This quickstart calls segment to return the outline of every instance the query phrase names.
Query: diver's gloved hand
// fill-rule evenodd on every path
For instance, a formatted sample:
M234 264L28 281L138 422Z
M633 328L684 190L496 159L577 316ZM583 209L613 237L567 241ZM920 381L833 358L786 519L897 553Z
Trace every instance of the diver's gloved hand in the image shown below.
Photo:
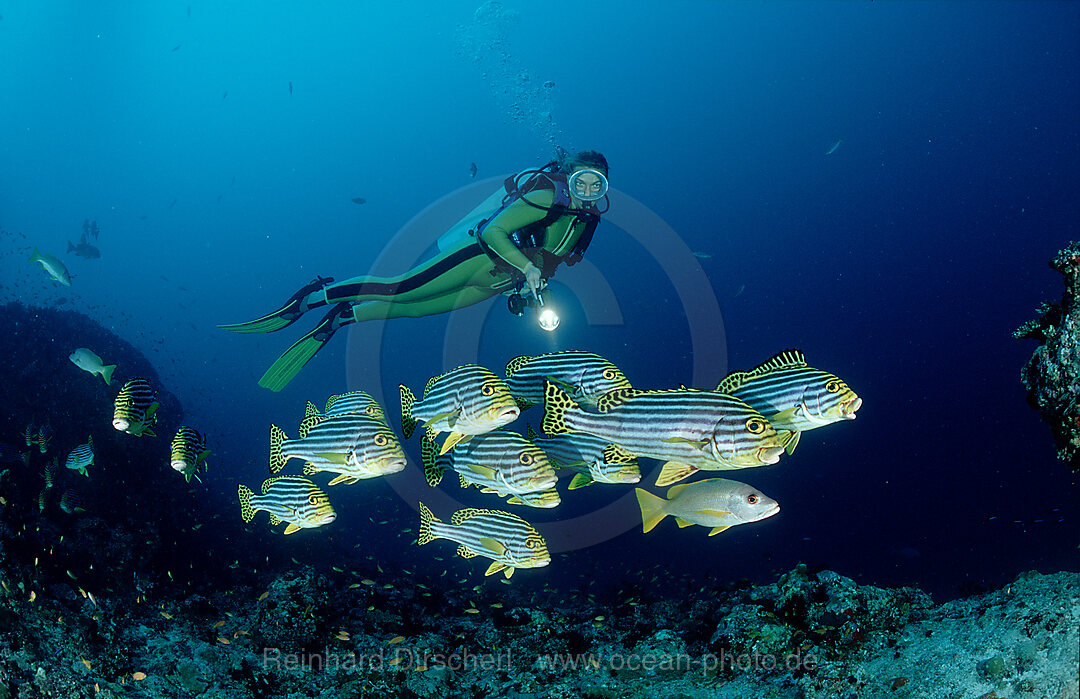
M525 283L534 297L536 297L538 292L542 287L541 270L530 262L523 271L525 278Z

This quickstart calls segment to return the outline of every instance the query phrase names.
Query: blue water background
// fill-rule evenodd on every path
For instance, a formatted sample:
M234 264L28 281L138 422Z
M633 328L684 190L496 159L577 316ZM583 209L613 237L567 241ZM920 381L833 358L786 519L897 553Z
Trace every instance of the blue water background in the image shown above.
M692 343L680 287L627 231L603 223L587 258L618 299L621 324L590 326L563 270L552 289L565 324L551 337L493 303L478 341L478 361L498 371L513 355L569 348L596 350L620 365L636 387L704 386L792 346L847 381L866 401L856 421L806 433L798 450L775 467L721 475L749 482L782 503L779 516L713 537L666 522L647 536L631 527L636 507L628 489L600 486L564 495L565 511L514 510L541 524L615 503L611 538L520 577L570 587L668 572L695 584L744 578L765 582L801 560L878 584L918 584L947 597L964 585L1001 584L1025 569L1076 569L1078 490L1018 382L1034 344L1009 335L1062 286L1045 262L1078 232L1079 5L1062 2L878 2L505 4L476 16L477 3L0 3L0 226L63 258L76 276L70 291L45 282L39 268L5 258L6 297L49 306L62 297L143 349L188 409L187 422L208 433L214 454L207 486L196 491L212 524L201 531L223 557L255 542L269 554L330 565L371 556L394 569L452 569L475 584L483 565L451 559L451 544L410 545L417 517L395 488L380 481L333 489L341 518L327 531L268 539L240 531L235 486L265 478L268 423L294 433L305 403L354 387L379 393L393 414L399 381L420 390L429 376L448 369L447 318L394 321L376 347L342 333L279 395L257 387L259 374L320 315L272 336L235 336L214 327L266 313L318 273L343 278L366 272L402 226L441 198L469 185L470 162L484 180L547 161L554 138L569 149L597 148L611 161L611 185L657 214L697 256L685 262L706 275L723 315L712 376L692 377ZM86 217L99 222L100 261L62 254ZM448 518L454 501L499 508L497 500L446 484L435 510ZM376 357L379 377L350 387L348 361L356 377ZM174 478L173 472L148 465L148 478Z

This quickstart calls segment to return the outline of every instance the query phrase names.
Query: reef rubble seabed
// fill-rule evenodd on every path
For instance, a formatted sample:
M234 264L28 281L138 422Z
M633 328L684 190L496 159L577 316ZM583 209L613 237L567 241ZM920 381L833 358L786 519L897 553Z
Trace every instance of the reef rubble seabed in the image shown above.
M1000 590L936 605L917 588L884 589L861 585L831 571L812 572L800 565L770 585L706 590L683 598L647 601L644 595L619 595L606 605L587 598L558 600L517 589L439 592L403 578L349 584L351 573L300 568L276 577L264 591L248 586L208 593L134 600L120 594L90 600L56 585L30 601L27 592L0 570L0 697L194 697L209 698L467 697L834 698L881 697L1070 699L1080 693L1080 574L1027 572Z
M1040 344L1021 372L1021 381L1028 390L1028 401L1049 427L1057 443L1059 458L1067 462L1074 471L1080 472L1080 309L1077 305L1077 298L1080 291L1080 242L1071 242L1049 262L1051 267L1063 275L1065 282L1065 290L1059 302L1043 302L1037 310L1038 317L1025 323L1012 334L1018 339L1037 339Z

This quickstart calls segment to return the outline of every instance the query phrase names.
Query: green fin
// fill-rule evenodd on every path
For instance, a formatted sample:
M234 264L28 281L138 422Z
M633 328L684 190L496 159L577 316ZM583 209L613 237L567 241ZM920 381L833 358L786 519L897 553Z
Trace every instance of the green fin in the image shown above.
M512 378L514 374L520 370L527 363L533 359L529 356L518 356L510 359L505 368L505 374L507 378Z
M686 478L700 470L696 467L672 461L670 461L663 466L661 472L658 477L656 483L657 487L662 487L676 483Z
M316 456L332 463L340 465L346 465L348 462L348 455L339 453L329 452L321 452L313 454Z
M305 417L300 424L298 430L300 439L303 439L307 437L312 429L326 420L331 419L327 416L318 414L313 414Z
M437 538L431 531L431 523L440 521L434 516L427 506L421 502L419 503L420 515L420 524L418 538L418 545L424 545Z
M624 403L629 399L644 392L631 388L623 388L610 391L597 399L597 411L601 413L606 413L615 407Z
M668 490L666 496L668 500L674 500L681 492L687 488L690 484L686 483L673 486Z
M328 484L329 486L333 486L343 482L347 482L347 484L352 484L356 483L360 479L355 476L347 474L341 474L332 479Z
M434 441L434 437L430 434L425 434L421 441L421 460L423 465L425 480L432 487L438 486L441 482L445 472L445 468L438 465L438 459L437 448Z
M275 425L271 423L270 430L270 442L269 471L272 475L278 473L284 466L289 458L282 454L282 445L286 438L285 432Z
M546 434L551 435L563 434L570 431L566 425L567 411L579 409L577 404L555 384L550 382L545 382L545 413L542 420L542 428Z
M415 402L415 397L411 390L403 384L399 384L399 390L401 406L403 436L407 439L411 437L417 425L417 421L412 414L412 407Z
M674 518L680 528L686 528L684 527L694 526L694 523L679 517Z
M604 463L609 464L631 464L636 463L637 457L626 449L616 444L608 444L603 451Z
M749 372L740 371L736 371L730 373L719 381L715 389L716 392L727 394L731 394L746 382L751 376Z
M664 510L666 502L664 499L649 492L643 489L637 488L635 491L640 509L642 514L643 532L647 533L653 529L668 513Z
M317 408L311 401L307 401L305 408L305 418L315 415L320 414Z
M527 424L526 427L526 437L530 442L536 439L540 436L536 432L531 426Z
M503 555L507 550L505 545L490 537L482 537L480 540L481 545L487 550L497 555Z
M465 467L474 473L478 474L479 476L488 480L495 480L498 472L494 469L477 464L469 464Z
M257 384L274 392L280 392L319 351L325 345L325 340L319 340L309 334L303 337L287 349L266 371L259 380Z
M525 398L518 396L513 396L514 400L519 410L523 411L528 409L532 407L535 403Z
M440 456L453 449L458 444L462 442L467 441L471 438L471 435L455 432L451 432L450 434L444 442L439 452Z
M241 483L238 487L238 494L240 505L242 518L245 523L250 522L254 516L255 512L250 502L254 494L252 490Z
M726 530L730 528L731 524L726 526L719 526L714 528L710 530L708 536L713 536Z
M592 484L594 480L591 476L585 473L577 473L571 480L568 489L573 490L588 486Z
M709 440L692 440L680 437L672 437L661 440L662 442L675 444L679 443L683 443L703 451L709 446Z
M782 437L786 453L789 455L793 453L801 438L801 432L797 431L790 431L786 437Z
M726 517L732 515L732 513L728 511L723 511L707 509L699 510L698 509L697 513L703 515L713 517Z
M294 533L300 529L301 527L293 523L289 523L282 534L287 535Z
M486 577L504 570L505 569L513 570L513 568L509 568L506 564L501 562L495 561L488 567L485 573Z

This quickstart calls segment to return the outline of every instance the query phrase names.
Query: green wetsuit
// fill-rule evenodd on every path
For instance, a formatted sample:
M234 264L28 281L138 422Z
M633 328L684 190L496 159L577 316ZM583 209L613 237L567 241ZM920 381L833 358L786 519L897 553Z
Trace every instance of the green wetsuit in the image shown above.
M327 303L353 302L354 320L359 321L381 318L418 317L442 313L477 303L512 288L516 283L511 268L523 273L530 262L543 271L545 277L550 276L561 262L570 255L586 227L585 220L571 213L559 217L544 229L542 248L519 249L510 238L510 233L542 220L554 201L554 191L546 189L529 192L529 199L535 206L519 199L498 214L483 230L482 239L488 249L507 266L497 265L473 237L453 249L443 252L406 273L393 277L360 276L327 286L325 290Z

